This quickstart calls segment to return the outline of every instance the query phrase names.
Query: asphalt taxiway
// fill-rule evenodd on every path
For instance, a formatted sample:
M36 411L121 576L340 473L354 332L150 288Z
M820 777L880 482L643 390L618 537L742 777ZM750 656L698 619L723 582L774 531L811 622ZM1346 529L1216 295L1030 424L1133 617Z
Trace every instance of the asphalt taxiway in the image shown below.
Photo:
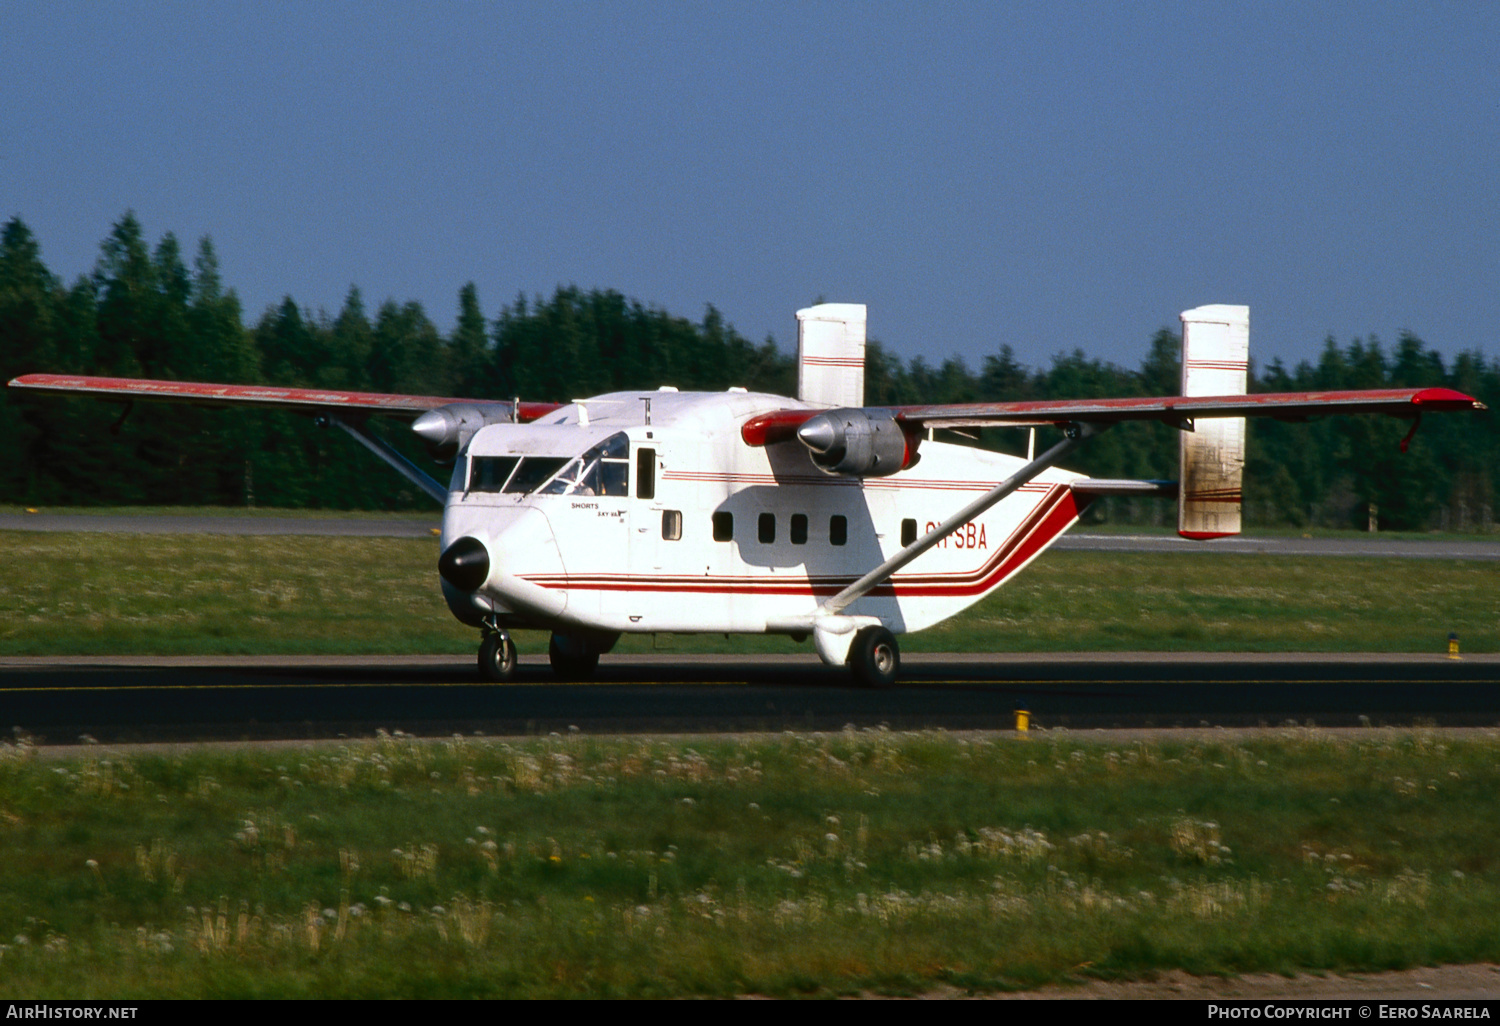
M0 729L47 744L73 744L83 735L104 743L360 737L397 729L420 735L590 733L837 731L847 726L901 729L1014 729L1023 709L1033 730L1233 727L1500 726L1500 656L1282 655L1121 653L1042 655L908 655L897 687L874 691L853 687L846 674L822 666L813 656L607 656L591 683L559 683L542 660L524 658L516 684L482 685L470 659L458 657L361 657L0 658Z

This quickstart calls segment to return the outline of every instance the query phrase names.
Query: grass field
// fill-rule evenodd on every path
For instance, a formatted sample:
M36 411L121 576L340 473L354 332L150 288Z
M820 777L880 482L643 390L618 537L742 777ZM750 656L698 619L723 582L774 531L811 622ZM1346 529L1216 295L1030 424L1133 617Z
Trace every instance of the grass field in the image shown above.
M568 737L423 741L401 736L320 748L42 759L24 742L0 747L0 997L637 997L918 993L940 985L990 992L1089 978L1136 978L1174 967L1201 974L1360 970L1500 960L1500 872L1493 837L1500 783L1500 735L1457 740L1435 733L1285 731L1267 738L1117 744L1054 733L1026 738L850 731L839 734L668 741ZM0 533L0 654L473 652L475 633L451 620L436 591L437 540ZM1493 563L1189 554L1162 556L1052 553L965 616L902 641L908 650L1442 651L1455 630L1468 651L1496 651L1500 604ZM790 651L788 639L677 638L675 651ZM523 652L545 648L538 634L520 639ZM649 650L650 638L622 641L622 650Z
M0 533L0 654L471 653L478 633L454 621L440 598L435 570L438 540L249 536ZM1231 555L1204 552L1162 555L1059 552L1045 555L995 595L939 627L901 639L906 651L1345 651L1444 652L1450 631L1459 634L1464 652L1500 651L1500 590L1495 562ZM658 642L648 637L623 639L618 651L649 651L658 643L680 652L793 652L788 638L675 637ZM545 636L522 634L517 641L523 653L545 651Z
M1493 834L1500 788L1500 736L1456 741L1435 733L1285 731L1269 738L1115 744L1054 734L1025 739L847 730L841 734L668 741L563 738L429 742L398 736L334 747L41 760L23 746L0 746L0 993L7 997L648 997L922 992L940 984L983 992L1090 978L1132 978L1175 967L1199 974L1361 970L1500 960L1500 867Z

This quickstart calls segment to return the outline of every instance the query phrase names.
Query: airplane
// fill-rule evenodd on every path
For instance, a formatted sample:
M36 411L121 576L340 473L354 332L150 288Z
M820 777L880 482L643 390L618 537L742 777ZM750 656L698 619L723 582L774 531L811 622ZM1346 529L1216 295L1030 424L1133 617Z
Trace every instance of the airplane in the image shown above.
M339 427L444 506L438 569L443 597L455 618L480 630L478 673L489 682L510 682L518 669L512 630L550 630L549 664L564 679L587 679L624 633L778 634L812 642L823 663L845 668L865 687L889 687L900 673L898 635L932 626L984 598L1042 554L1101 495L1176 496L1179 535L1201 541L1239 533L1246 417L1304 418L1330 414L1388 414L1413 420L1403 451L1425 412L1485 409L1475 398L1442 387L1247 395L1249 307L1211 304L1183 312L1182 396L874 407L864 406L865 306L826 302L798 312L798 398L746 392L621 391L560 404L39 374L12 379L10 388L35 393L84 395L117 402L151 401L288 409ZM1180 482L1093 479L1058 466L1070 453L1113 425L1134 420L1162 421L1180 429ZM374 415L406 418L434 460L453 463L449 482L441 483L366 428ZM1001 426L1033 429L1025 458L936 440L936 430ZM1035 428L1060 427L1063 439L1036 455Z

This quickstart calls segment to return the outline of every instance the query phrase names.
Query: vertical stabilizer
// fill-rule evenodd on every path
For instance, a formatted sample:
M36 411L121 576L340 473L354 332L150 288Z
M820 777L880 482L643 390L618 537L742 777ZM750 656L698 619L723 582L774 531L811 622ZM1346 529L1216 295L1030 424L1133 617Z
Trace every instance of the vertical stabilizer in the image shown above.
M1179 535L1192 539L1208 539L1240 533L1241 526L1242 486L1245 455L1245 418L1198 418L1193 431L1183 431L1180 436ZM1246 393L1248 366L1248 306L1210 305L1183 312L1182 392L1183 396L1216 396Z
M797 311L799 338L798 397L804 401L835 407L857 408L864 406L864 364L866 333L866 307L861 304L821 304Z

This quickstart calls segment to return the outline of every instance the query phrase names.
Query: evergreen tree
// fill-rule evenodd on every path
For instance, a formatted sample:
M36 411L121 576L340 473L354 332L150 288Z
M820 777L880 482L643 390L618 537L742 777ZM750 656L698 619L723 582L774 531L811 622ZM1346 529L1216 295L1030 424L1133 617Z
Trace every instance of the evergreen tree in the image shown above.
M331 366L326 377L328 387L360 391L372 390L371 366L373 347L373 330L366 315L361 293L357 287L351 285L342 308L331 329Z
M239 300L233 291L223 290L217 256L209 237L200 239L191 285L187 321L193 351L191 376L212 382L253 383L259 378L255 350L243 325ZM193 456L193 487L202 490L195 503L232 506L246 504L253 484L248 480L249 454L259 449L263 418L234 410L198 409L200 432Z
M399 307L394 300L387 300L378 311L371 339L370 376L371 386L381 392L403 391L418 394L439 395L445 392L444 354L441 336L415 300Z
M985 400L998 402L1023 401L1033 398L1033 387L1031 377L1025 368L1017 361L1012 347L1008 344L1003 344L998 354L992 354L985 357L978 388L979 395Z
M95 357L96 372L124 376L139 376L160 371L160 345L153 335L157 320L156 270L145 245L140 224L132 213L127 213L104 241L94 274L98 296L97 316L99 343Z
M33 370L49 369L61 363L60 285L41 261L40 248L26 225L18 218L12 218L0 232L0 382ZM13 457L0 461L0 486L7 495L23 494L33 488L39 459L44 458L44 450L39 447L46 437L60 431L65 411L33 403L22 407L8 397L0 400L0 435L7 439Z
M459 292L459 315L449 344L450 368L447 391L456 396L483 398L493 393L498 385L493 373L494 363L490 353L486 323L478 301L477 287L471 280Z

